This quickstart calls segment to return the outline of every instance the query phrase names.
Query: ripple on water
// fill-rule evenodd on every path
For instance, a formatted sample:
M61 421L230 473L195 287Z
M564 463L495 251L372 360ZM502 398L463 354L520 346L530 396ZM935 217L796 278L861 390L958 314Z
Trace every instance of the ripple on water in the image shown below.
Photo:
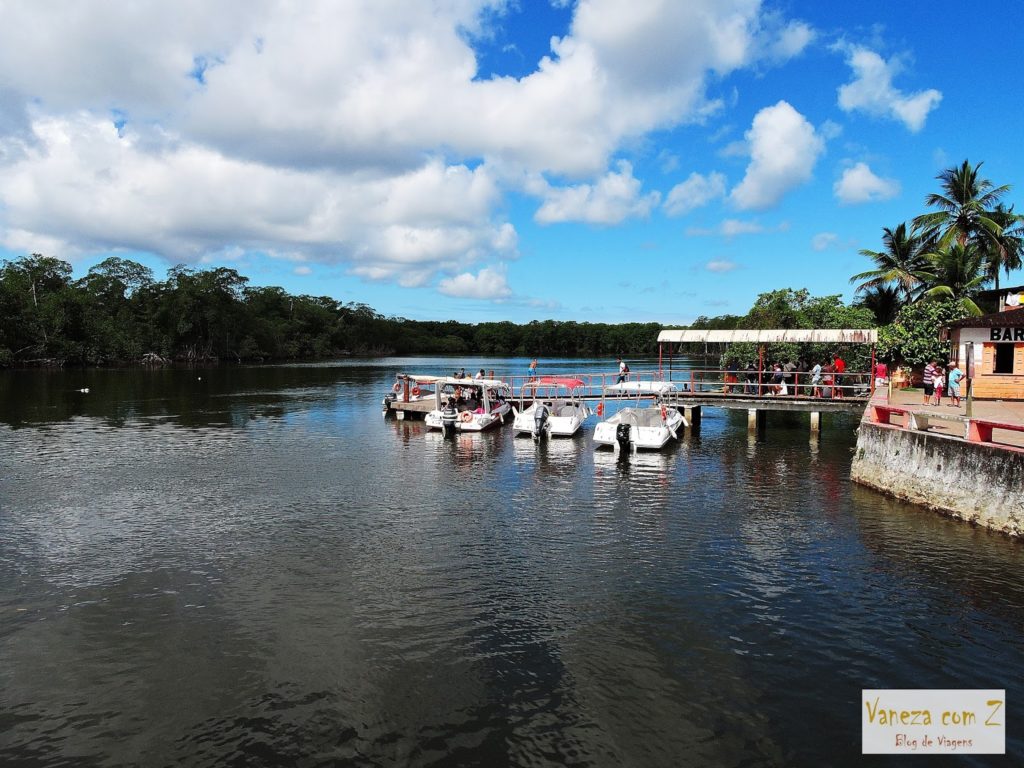
M866 687L1005 687L1015 697L1024 678L1024 587L1016 576L1024 560L1020 545L888 500L848 484L852 423L836 419L814 443L797 419L771 419L764 441L748 435L743 414L706 412L699 434L687 433L665 451L626 457L592 448L593 418L579 437L536 444L503 431L446 439L417 422L381 421L378 400L398 369L365 365L204 374L200 393L195 378L145 384L100 380L91 390L119 394L59 417L0 429L0 763L218 765L293 764L680 765L859 765L859 690ZM32 413L65 413L51 391Z

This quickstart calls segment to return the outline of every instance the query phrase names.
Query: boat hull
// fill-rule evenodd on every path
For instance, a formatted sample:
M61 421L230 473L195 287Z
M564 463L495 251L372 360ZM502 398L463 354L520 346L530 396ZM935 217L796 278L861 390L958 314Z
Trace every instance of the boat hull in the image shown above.
M471 413L468 422L464 416L468 411L461 412L455 422L456 431L467 432L481 432L502 425L510 409L506 402L494 408L490 413ZM441 410L435 410L428 413L425 417L425 424L430 429L442 429L443 423Z
M676 409L666 409L664 419L659 406L647 408L625 408L595 426L594 441L598 446L620 448L618 433L620 425L629 424L629 444L632 450L661 450L687 425L686 421Z

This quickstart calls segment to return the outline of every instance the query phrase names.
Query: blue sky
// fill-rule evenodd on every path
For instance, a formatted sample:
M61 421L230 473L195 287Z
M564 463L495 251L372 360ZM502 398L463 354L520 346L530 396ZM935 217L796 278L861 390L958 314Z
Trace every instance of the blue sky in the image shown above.
M941 169L968 159L998 184L1024 184L1024 160L1016 148L1024 129L1016 75L1024 4L973 14L955 2L758 2L751 0L516 2L485 0L306 2L97 2L6 2L0 9L0 258L39 252L72 261L77 275L111 254L143 261L161 278L171 264L233 267L257 284L369 304L384 314L420 319L690 322L698 316L744 312L761 291L789 287L850 297L849 276L868 267L858 249L879 247L880 230L917 216Z

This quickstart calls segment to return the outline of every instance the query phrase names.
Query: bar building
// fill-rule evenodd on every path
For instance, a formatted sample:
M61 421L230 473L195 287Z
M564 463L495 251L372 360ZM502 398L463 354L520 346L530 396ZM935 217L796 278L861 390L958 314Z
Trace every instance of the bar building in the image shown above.
M1024 400L1024 286L998 291L999 311L958 321L948 327L953 348L953 355L960 363L974 369L965 371L972 381L973 395L979 399Z

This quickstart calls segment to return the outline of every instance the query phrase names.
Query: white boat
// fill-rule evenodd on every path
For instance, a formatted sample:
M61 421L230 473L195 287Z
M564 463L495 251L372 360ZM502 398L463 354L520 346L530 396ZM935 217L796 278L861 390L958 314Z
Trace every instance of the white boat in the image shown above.
M578 432L584 420L592 413L580 399L580 391L584 384L582 380L568 377L542 376L523 385L520 394L520 405L528 399L533 400L529 406L521 410L513 409L514 417L513 427L516 435L527 434L539 441L543 437L563 436L570 437Z
M619 410L606 419L597 424L594 434L594 441L599 446L608 446L632 452L639 450L660 450L672 439L677 439L681 428L689 426L686 420L677 409L668 407L663 404L654 404L649 406L629 406Z
M440 377L433 380L435 407L424 417L427 428L469 432L478 432L504 423L511 410L509 403L512 397L511 389L507 383L496 379L481 379Z

